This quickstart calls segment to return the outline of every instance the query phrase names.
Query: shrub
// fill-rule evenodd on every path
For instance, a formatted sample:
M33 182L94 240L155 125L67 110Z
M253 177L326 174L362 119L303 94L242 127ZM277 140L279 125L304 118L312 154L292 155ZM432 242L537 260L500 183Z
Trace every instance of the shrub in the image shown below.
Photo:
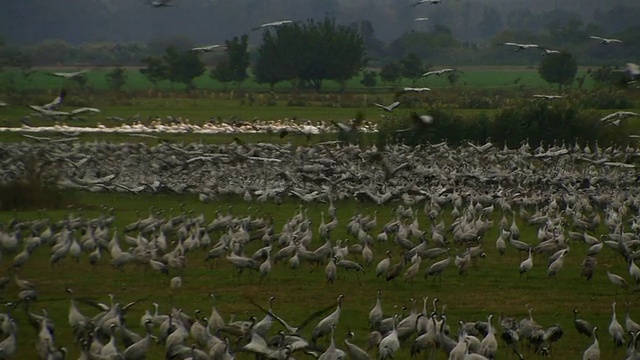
M17 179L0 185L0 210L4 211L16 209L21 210L32 210L45 208L52 209L57 209L62 208L72 203L73 199L68 192L64 192L54 186L54 179L45 179L43 164L37 161L35 157L30 157L24 161L24 174L22 179Z

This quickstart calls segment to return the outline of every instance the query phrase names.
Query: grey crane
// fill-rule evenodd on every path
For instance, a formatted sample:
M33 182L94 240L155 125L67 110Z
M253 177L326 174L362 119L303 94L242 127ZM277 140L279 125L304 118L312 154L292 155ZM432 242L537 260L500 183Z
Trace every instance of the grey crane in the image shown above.
M374 103L375 106L379 107L379 108L388 112L392 112L396 107L400 105L400 102L397 101L387 106L378 103Z
M592 325L587 321L578 317L578 309L574 307L573 311L574 315L574 325L579 334L586 335L584 336L591 337L592 335L594 326Z
M369 313L369 324L371 329L377 329L383 317L383 311L381 301L382 303L381 294L381 290L377 290L376 302L374 306Z
M582 267L581 276L582 276L586 278L586 280L590 280L593 276L595 269L597 265L597 259L593 256L588 256L582 261L581 265Z
M318 358L318 360L346 360L346 353L342 350L336 347L334 336L335 330L335 325L331 325L330 330L330 345Z
M429 276L434 276L434 280L432 281L435 281L436 277L440 278L441 281L441 279L443 271L448 267L451 261L451 257L449 255L448 257L444 259L434 263L425 271L425 279Z
M353 360L371 360L371 358L367 352L361 348L354 344L349 341L349 339L354 339L355 335L353 331L348 331L348 337L344 339L344 343L346 348L346 351Z
M335 327L338 323L340 318L341 312L342 303L344 296L343 294L340 294L337 299L337 305L335 311L328 315L320 321L313 330L311 335L311 339L314 344L319 338L324 336L331 332L333 327Z
M531 269L532 269L533 265L532 251L531 247L529 247L528 252L528 258L521 262L519 266L519 272L521 277L523 273L527 273L527 277L529 276L528 274Z
M378 359L381 360L393 359L395 353L399 350L400 346L400 342L398 336L397 325L396 327L397 319L397 315L394 315L393 327L391 332L382 338L378 346Z
M127 347L122 354L125 360L141 360L145 359L151 344L151 328L153 323L151 319L147 319L144 324L145 326L146 334L143 338Z
M624 330L621 324L618 322L616 312L616 303L614 300L612 303L612 317L608 328L610 336L611 336L615 347L619 347L623 346L625 342L624 335Z
M582 360L600 360L600 351L598 339L597 334L598 327L597 326L593 328L593 334L594 340L592 344L584 351L583 355Z

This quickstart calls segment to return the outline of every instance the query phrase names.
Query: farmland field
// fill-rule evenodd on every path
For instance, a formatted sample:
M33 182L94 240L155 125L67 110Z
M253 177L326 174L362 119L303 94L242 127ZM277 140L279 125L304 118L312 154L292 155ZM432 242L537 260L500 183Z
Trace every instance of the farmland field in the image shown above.
M546 278L546 258L536 255L530 276L519 277L518 265L524 257L510 246L502 258L493 246L498 232L497 223L501 216L497 210L492 228L485 235L484 250L487 255L470 268L467 275L460 276L452 264L439 279L423 279L422 272L411 282L400 278L389 282L375 276L374 265L383 258L385 250L391 250L394 263L399 261L399 250L393 243L376 243L374 247L375 261L361 274L341 270L334 285L324 281L324 264L312 271L310 264L304 263L297 269L290 269L286 259L274 265L272 272L261 282L256 273L245 272L238 278L225 258L204 262L208 248L187 252L182 289L169 289L169 279L179 273L175 269L167 276L153 271L146 265L127 264L121 269L112 268L108 252L95 266L89 265L86 252L76 261L69 256L54 265L49 264L50 249L46 246L39 247L19 272L19 277L36 283L39 299L28 309L36 314L45 308L56 326L56 344L66 346L72 359L78 356L79 346L73 342L67 319L69 300L64 287L72 287L76 297L108 302L107 294L113 294L116 301L124 304L139 298L146 299L127 312L126 323L131 330L143 332L138 322L145 310L153 311L152 303L159 303L160 313L166 313L171 305L192 316L198 308L208 317L211 309L208 293L216 293L215 305L225 320L247 320L253 315L260 319L265 315L250 303L250 299L266 307L269 296L275 296L274 313L295 324L315 310L331 304L341 294L345 295L341 318L336 330L336 341L340 348L348 330L356 332L355 343L365 348L368 334L368 312L374 305L377 291L381 289L385 316L402 313L401 306L411 307L410 299L417 299L418 312L422 307L422 298L429 296L429 310L432 298L439 297L441 306L446 304L447 322L455 333L458 320L470 321L485 320L489 314L495 314L493 325L498 328L498 359L511 358L500 338L499 315L512 316L519 320L527 316L527 305L532 307L534 321L546 328L557 323L564 331L564 336L552 347L553 357L559 359L577 358L592 341L577 333L573 325L572 309L579 308L581 317L600 327L601 350L605 359L623 358L624 349L614 350L606 330L611 316L611 301L618 301L618 321L624 324L625 302L631 303L631 318L640 319L640 301L636 294L614 287L607 278L603 265L610 264L610 271L625 276L627 266L621 257L606 247L599 256L599 266L591 282L580 277L580 264L588 247L582 243L572 243L563 268L556 278ZM165 218L178 215L183 211L193 217L203 215L205 225L214 220L217 211L225 212L229 209L234 216L256 218L273 216L276 232L303 206L315 232L320 220L320 211L326 212L327 204L300 204L292 201L278 205L240 202L224 198L210 204L204 204L192 196L99 194L79 193L75 195L76 204L70 209L0 214L0 221L5 224L14 219L21 221L46 217L53 221L75 217L90 219L106 213L101 209L114 207L116 217L112 229L118 229L121 248L128 248L122 229L137 219L148 217L150 206L163 211ZM394 216L392 207L378 207L351 201L338 203L339 225L331 239L354 243L359 242L345 231L350 216L356 212L371 216L377 211L378 224L371 234L375 234ZM18 325L18 359L33 359L35 332L29 325L24 311L19 308L11 311ZM535 244L535 228L518 221L522 240ZM2 291L3 301L14 301L19 290L12 282ZM3 251L2 267L7 274L15 253ZM154 344L148 358L161 358L165 347ZM78 301L82 314L93 316L99 311ZM421 209L418 216L421 227L429 232L431 226ZM397 354L396 359L408 359L411 340ZM539 357L525 347L521 349L526 359ZM262 245L258 239L245 251L250 254ZM215 244L223 232L214 231L209 235ZM310 248L319 247L323 242L315 235ZM445 208L443 220L450 225L450 208ZM362 262L359 253L349 253L348 258ZM248 359L252 355L239 352L237 358ZM432 261L424 260L421 269L426 269ZM307 336L315 323L301 332ZM452 247L451 256L463 250ZM446 359L439 349L436 359ZM303 354L295 354L297 358L308 358ZM318 342L325 346L329 343L323 339Z
M48 313L55 325L55 345L68 348L68 358L77 359L81 348L74 340L68 321L69 297L64 288L72 287L81 313L92 317L100 311L80 299L109 303L109 293L121 304L144 298L126 313L126 326L139 334L145 333L139 318L157 302L160 314L167 314L172 306L193 317L198 308L207 318L211 311L210 292L216 295L215 305L225 321L259 319L265 315L251 301L266 307L270 296L276 296L273 312L296 325L312 312L335 302L339 294L344 295L343 307L335 338L340 349L349 329L356 333L354 342L365 349L369 333L368 314L375 303L377 290L382 292L384 316L407 315L413 298L420 312L424 297L429 297L428 304L438 297L454 340L458 321L484 321L492 314L498 340L498 359L515 358L501 339L500 316L524 319L530 305L533 319L545 329L557 323L565 333L552 348L553 359L579 358L593 340L578 334L573 323L573 308L579 308L581 317L598 326L603 359L625 359L624 348L614 349L608 330L613 300L617 302L617 318L623 325L628 301L632 319L640 320L640 297L631 289L619 289L609 281L605 269L629 279L627 262L606 245L600 254L594 278L588 282L579 274L588 246L580 241L572 241L563 266L556 278L547 278L548 258L537 254L529 276L519 274L518 265L527 257L510 246L502 257L494 247L502 214L498 207L482 243L486 257L477 259L466 274L460 276L452 263L439 278L423 278L424 269L441 258L422 261L420 274L409 282L401 277L390 282L375 276L375 266L390 250L393 264L400 262L401 250L391 241L373 245L374 260L361 274L340 269L333 285L325 282L325 263L315 268L304 262L296 269L290 269L288 258L276 263L267 277L261 280L256 272L246 271L239 276L225 258L204 261L211 246L186 251L181 289L170 289L170 279L181 272L173 267L168 276L152 270L148 264L125 264L120 270L112 265L108 249L95 265L90 265L88 251L83 252L77 260L69 256L51 265L51 244L39 246L15 274L34 283L39 297L27 310L36 314ZM225 89L206 75L195 82L200 90L187 96L179 86L172 90L165 82L156 90L147 90L151 85L136 71L131 71L126 96L117 97L105 90L105 68L89 71L90 92L80 93L72 85L39 71L26 82L13 69L0 75L12 74L24 96L0 110L0 127L49 126L57 122L33 116L27 105L50 102L60 87L69 85L71 95L63 107L96 106L102 110L98 115L57 121L76 126L118 126L136 121L146 124L155 119L201 124L209 122L307 120L314 122L334 120L344 122L359 115L369 122L378 123L386 120L373 103L392 103L396 87L380 87L370 94L354 80L343 94L332 92L338 86L327 83L328 92L291 94L285 83L278 86L271 106L266 87L247 82L238 90ZM152 210L163 220L183 213L188 219L203 215L202 225L210 224L219 213L230 212L235 218L273 218L276 235L301 208L310 220L314 236L310 246L313 250L323 244L316 230L328 203L300 203L289 198L281 204L245 202L238 198L222 196L206 205L195 195L64 192L72 202L66 209L0 212L0 231L12 234L11 224L47 218L54 222L77 217L87 220L110 215L105 209L114 208L115 220L109 227L109 240L116 230L123 250L132 249L134 240L126 238L123 229L136 220L147 218ZM535 91L554 93L556 89L543 82L534 68L498 69L476 67L464 69L459 82L452 88L442 79L421 79L414 85L434 87L434 91L415 103L414 108L397 108L399 116L435 105L457 115L495 114L500 108L454 108L437 99L463 96L465 92L488 91L487 97L528 97ZM161 142L226 144L236 141L301 145L336 139L334 132L312 136L267 134L158 134L160 139L130 137L125 134L78 133L73 136L88 142L143 142L151 146ZM372 236L381 232L384 224L395 218L398 202L385 207L351 200L336 203L339 225L331 236L333 244L352 245L360 241L346 232L346 225L354 213L378 217ZM37 330L32 329L22 303L12 309L20 290L13 280L0 293L18 328L18 351L15 359L35 359ZM21 231L19 248L1 250L0 275L12 276L11 267L30 234L28 230ZM536 244L538 228L517 217L523 242ZM420 204L416 206L420 228L430 234L433 226ZM26 141L22 133L0 132L0 142ZM153 343L147 359L164 358L164 345ZM410 359L411 337L396 354L396 360ZM542 357L523 343L519 348L526 359ZM231 348L239 359L254 358L234 344ZM244 249L248 255L264 245L256 239ZM441 219L450 227L452 207L446 206ZM226 231L214 230L208 234L215 244ZM361 252L352 250L346 258L362 263ZM450 244L452 258L466 250L457 244ZM175 233L168 233L171 250L180 243ZM365 135L361 146L374 144L375 135ZM602 224L592 235L597 236L609 231ZM301 331L307 337L318 318ZM442 350L437 350L435 359L447 359ZM302 353L293 354L296 359L312 358ZM602 108L595 113L604 115L612 111ZM326 348L329 339L323 338L318 343ZM283 328L275 323L270 335ZM638 108L637 93L629 92ZM640 127L633 122L629 129L636 132ZM74 236L79 240L84 234L78 229ZM34 131L30 135L52 136ZM118 350L125 350L119 339ZM588 76L584 87L591 86ZM137 231L126 234L135 238ZM154 334L161 336L156 326Z
M475 66L458 68L461 72L459 80L455 87L470 88L549 88L548 84L540 77L536 68L521 67L517 66L509 67L491 67ZM17 88L29 91L40 90L52 90L73 83L48 74L53 71L49 68L34 68L35 72L26 79L22 75L21 70L7 69L0 75L0 83L10 78L14 80ZM414 85L410 80L404 79L400 84L386 84L378 81L378 87L372 90L378 91L401 86L409 86L416 85L437 88L447 88L451 86L444 76L418 79ZM137 69L129 68L126 74L128 80L123 90L130 91L145 91L154 86ZM225 91L236 89L235 84L224 85L212 79L207 72L194 80L194 85L199 89L213 91ZM87 73L87 85L96 90L107 90L105 75L112 70L108 68L94 68ZM270 86L263 84L257 84L251 78L236 88L241 90L268 91ZM354 77L346 83L347 92L364 92L368 89L360 84L361 77ZM159 82L158 89L162 91L179 91L183 89L182 85L177 84L173 86L167 81ZM292 91L291 84L283 82L276 85L274 91ZM332 81L326 81L323 90L328 91L334 91L338 89L338 85ZM592 85L591 78L587 76L584 86L589 89ZM588 67L580 68L578 78L587 72ZM63 71L75 71L81 68L70 68Z

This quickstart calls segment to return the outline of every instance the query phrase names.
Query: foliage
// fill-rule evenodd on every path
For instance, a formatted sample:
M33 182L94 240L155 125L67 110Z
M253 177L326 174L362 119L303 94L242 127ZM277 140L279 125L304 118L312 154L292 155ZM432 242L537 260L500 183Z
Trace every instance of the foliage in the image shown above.
M377 72L370 70L365 70L363 73L363 77L360 83L364 86L368 88L375 87L377 84Z
M59 209L64 207L71 203L73 199L56 187L51 179L46 179L44 175L47 166L53 164L46 164L41 160L47 157L40 157L32 156L25 159L23 163L24 171L22 178L20 179L0 184L0 210L4 211L8 211L16 209L21 210L32 210L45 208L54 209Z
M401 79L402 75L402 68L399 62L393 61L383 66L380 72L380 77L382 81L390 83L396 83Z
M539 66L539 73L544 80L552 84L558 84L560 91L563 86L571 84L575 78L578 68L576 59L571 54L564 52L556 54L551 54L544 57Z
M406 57L402 59L400 63L401 67L401 73L402 77L409 78L415 85L415 81L425 72L425 67L421 59L414 53L409 53Z
M295 23L277 27L274 35L267 29L263 34L263 43L258 49L259 58L256 64L256 75L259 82L273 84L282 81L290 81L297 80L297 85L307 85L319 92L323 81L329 79L342 84L357 74L365 64L365 56L362 38L357 32L346 26L336 25L335 21L327 18L322 22L316 22L310 19L306 24Z
M142 74L157 88L159 82L167 78L168 67L160 58L149 56L142 60L142 63L147 66L138 70Z
M235 37L230 41L226 41L226 47L225 51L228 57L227 59L219 63L215 69L211 71L211 77L223 83L232 82L241 83L248 78L247 69L249 66L250 62L248 50L248 36L245 34L239 38Z
M117 92L121 90L125 85L127 80L127 76L125 71L122 67L118 66L111 71L105 75L107 83L110 89Z
M166 50L162 60L166 63L167 75L167 79L173 83L181 83L185 85L188 91L194 88L193 79L205 73L205 66L196 53L192 52L178 50L178 48L174 46L169 46Z
M593 70L589 69L588 72L590 76L598 86L602 87L605 86L627 87L628 80L624 72L616 68L609 65L605 65Z

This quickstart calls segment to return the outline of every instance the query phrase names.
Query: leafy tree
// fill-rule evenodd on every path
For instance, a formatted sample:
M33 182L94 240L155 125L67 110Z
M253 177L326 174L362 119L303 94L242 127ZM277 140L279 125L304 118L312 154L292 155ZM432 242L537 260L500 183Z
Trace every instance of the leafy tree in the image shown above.
M563 52L558 54L552 54L544 57L544 58L540 63L538 71L542 78L551 84L558 84L559 90L561 91L563 86L571 84L577 73L577 62L571 54Z
M231 41L227 40L226 42L226 48L225 52L229 58L219 63L215 69L211 71L211 77L223 83L235 81L235 82L240 83L244 81L248 77L247 73L247 69L250 63L248 49L248 37L245 33L241 38L235 37Z
M399 62L393 62L389 63L382 67L380 74L380 78L385 82L391 83L395 83L402 77L401 66Z
M163 58L168 70L167 77L172 83L183 83L186 87L187 91L194 88L193 79L201 75L205 72L205 66L196 53L181 51L175 46L169 46L166 50L165 54Z
M366 87L370 88L376 86L377 82L377 73L374 71L369 70L365 70L363 73L363 77L360 83Z
M141 61L147 66L138 70L157 88L159 82L163 80L167 79L167 75L168 69L166 64L160 58L149 56Z
M275 34L270 34L271 30L265 31L263 37L263 43L258 50L260 56L256 65L256 70L258 81L273 84L285 80L295 81L299 84L309 85L317 91L321 89L323 80L333 80L343 85L349 79L358 74L366 62L362 38L359 33L348 27L340 25L336 25L335 21L327 18L322 22L316 22L310 19L306 24L296 23L278 27L274 30Z
M125 70L122 67L118 66L111 71L105 75L106 81L110 89L114 91L119 92L126 83L127 77Z
M457 83L460 78L460 72L456 70L455 70L447 73L447 80L451 86L453 86Z
M294 62L294 57L280 59L278 56L285 51L280 48L286 46L282 40L278 41L270 30L263 33L263 40L262 44L258 50L258 60L253 69L257 83L266 83L270 85L272 89L277 82L293 80L296 76L296 68ZM285 33L284 31L280 36L284 37Z
M415 53L411 53L401 60L401 73L402 77L411 79L414 84L417 79L425 72L425 67L422 61Z
M589 69L588 73L590 76L598 86L610 86L627 87L628 80L625 75L623 71L607 65L608 66L603 66L594 70Z

